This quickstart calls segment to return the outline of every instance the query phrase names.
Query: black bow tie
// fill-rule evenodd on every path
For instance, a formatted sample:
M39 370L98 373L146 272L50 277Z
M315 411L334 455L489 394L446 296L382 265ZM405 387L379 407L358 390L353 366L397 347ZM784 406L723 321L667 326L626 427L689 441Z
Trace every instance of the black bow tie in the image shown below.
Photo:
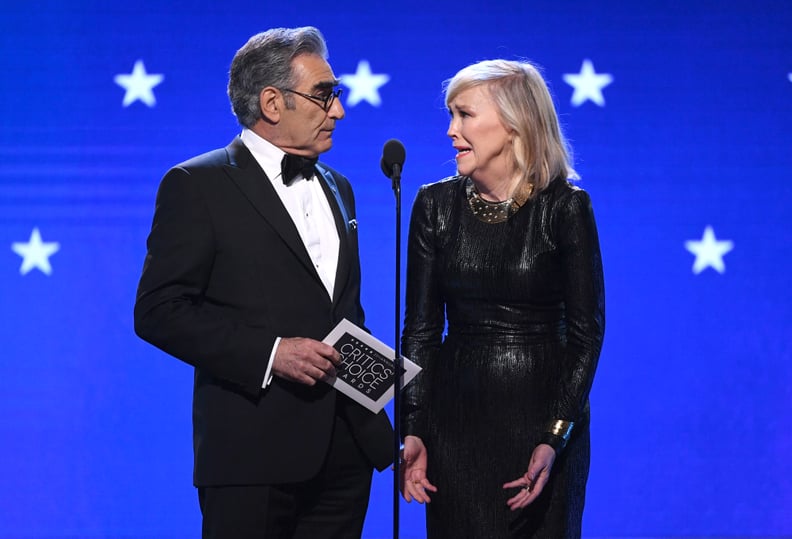
M317 161L317 157L311 158L290 154L285 154L281 163L282 179L287 186L299 173L308 181L312 178L314 171L314 167Z

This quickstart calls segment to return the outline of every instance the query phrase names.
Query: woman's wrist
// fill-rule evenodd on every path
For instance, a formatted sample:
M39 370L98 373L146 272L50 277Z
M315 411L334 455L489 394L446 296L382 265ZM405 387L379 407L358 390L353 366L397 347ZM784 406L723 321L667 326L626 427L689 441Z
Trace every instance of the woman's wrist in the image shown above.
M574 426L574 422L559 419L551 422L547 429L540 438L539 443L543 443L551 446L558 454L562 451L566 445L571 435L572 430Z

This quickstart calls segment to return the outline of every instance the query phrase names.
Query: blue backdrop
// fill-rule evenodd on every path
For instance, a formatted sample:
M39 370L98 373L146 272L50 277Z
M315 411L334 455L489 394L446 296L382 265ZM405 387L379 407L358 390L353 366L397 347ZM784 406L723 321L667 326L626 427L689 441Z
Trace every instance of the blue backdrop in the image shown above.
M792 537L792 293L788 284L792 249L792 4L785 1L504 1L288 2L149 1L123 3L100 1L4 2L0 16L0 317L0 463L0 538L129 538L184 539L199 536L200 518L191 478L191 369L133 336L132 308L159 179L170 165L229 142L239 131L224 93L232 54L254 33L273 26L316 25L326 34L335 74L343 79L346 112L325 161L349 175L357 191L365 299L370 329L393 344L394 196L378 165L383 142L395 136L407 146L403 191L405 223L417 187L455 172L440 84L466 64L490 57L528 58L543 66L598 219L606 276L608 330L592 395L593 454L584 527L586 537ZM391 536L391 475L377 475L365 535L371 539ZM422 507L402 504L402 538L424 537Z

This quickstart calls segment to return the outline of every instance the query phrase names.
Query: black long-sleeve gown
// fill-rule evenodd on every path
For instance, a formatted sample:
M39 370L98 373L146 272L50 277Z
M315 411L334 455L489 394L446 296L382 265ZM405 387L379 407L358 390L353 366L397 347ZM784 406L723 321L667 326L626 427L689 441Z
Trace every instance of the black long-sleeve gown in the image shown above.
M426 509L428 537L435 539L479 539L517 537L554 539L579 537L589 464L588 398L604 335L604 285L597 233L588 193L559 178L502 223L484 223L474 216L465 191L470 179L459 176L422 187L417 194L410 223L403 353L425 369L404 391L402 433L422 437L429 454L428 477L439 489ZM517 489L503 490L502 485L525 474L533 450L553 419L575 421L572 438L556 460L545 492L526 510L511 512L505 502Z

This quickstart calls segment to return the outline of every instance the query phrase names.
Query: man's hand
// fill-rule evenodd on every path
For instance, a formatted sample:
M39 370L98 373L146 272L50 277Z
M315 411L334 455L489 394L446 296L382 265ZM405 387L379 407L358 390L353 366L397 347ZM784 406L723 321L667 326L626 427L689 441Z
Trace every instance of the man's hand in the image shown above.
M332 346L309 338L295 337L297 338L281 338L273 360L272 373L277 376L295 382L313 386L319 381L335 376L335 366L341 362L341 356Z

